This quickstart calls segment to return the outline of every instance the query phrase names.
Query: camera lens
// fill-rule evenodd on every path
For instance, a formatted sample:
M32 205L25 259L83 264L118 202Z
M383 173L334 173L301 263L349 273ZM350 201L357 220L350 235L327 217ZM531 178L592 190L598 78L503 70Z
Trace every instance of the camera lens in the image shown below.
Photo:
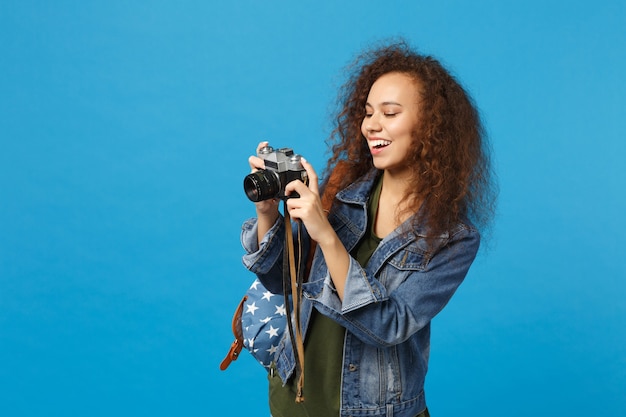
M244 177L244 190L248 198L253 202L257 202L270 199L276 197L279 191L280 187L279 181L273 173L266 170L259 170Z

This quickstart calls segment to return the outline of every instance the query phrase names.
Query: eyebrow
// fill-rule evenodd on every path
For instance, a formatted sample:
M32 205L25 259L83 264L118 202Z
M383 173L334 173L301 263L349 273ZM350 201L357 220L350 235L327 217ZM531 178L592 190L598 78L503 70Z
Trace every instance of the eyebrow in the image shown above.
M397 102L391 101L381 102L381 106L392 105L402 106L403 105ZM368 101L367 103L366 101L365 106L374 107Z

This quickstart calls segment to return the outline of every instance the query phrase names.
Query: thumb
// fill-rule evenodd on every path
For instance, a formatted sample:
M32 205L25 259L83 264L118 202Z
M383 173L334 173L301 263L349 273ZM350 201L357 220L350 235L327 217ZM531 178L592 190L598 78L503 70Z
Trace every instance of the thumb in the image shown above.
M302 157L301 160L302 165L307 173L309 183L308 186L310 190L316 194L319 194L318 177L313 167L306 159Z

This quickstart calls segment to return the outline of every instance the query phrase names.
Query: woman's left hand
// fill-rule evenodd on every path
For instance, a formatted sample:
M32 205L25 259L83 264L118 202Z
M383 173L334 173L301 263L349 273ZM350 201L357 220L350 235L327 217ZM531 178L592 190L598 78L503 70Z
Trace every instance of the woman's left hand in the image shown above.
M287 207L291 218L301 220L304 224L310 237L319 243L322 240L334 237L334 231L328 221L327 216L322 207L321 200L319 194L318 176L312 166L305 159L301 159L302 165L306 171L308 176L308 186L302 182L298 180L293 181L286 185L285 189L285 193L289 195L295 192L299 194L300 198L287 198Z
M340 300L343 300L347 275L350 265L350 256L329 222L326 214L323 210L319 193L318 178L312 166L304 160L300 160L306 171L309 179L308 186L299 180L291 181L285 188L286 195L296 192L301 196L297 198L288 198L286 205L291 218L301 220L304 224L311 239L317 242L322 251L329 272Z

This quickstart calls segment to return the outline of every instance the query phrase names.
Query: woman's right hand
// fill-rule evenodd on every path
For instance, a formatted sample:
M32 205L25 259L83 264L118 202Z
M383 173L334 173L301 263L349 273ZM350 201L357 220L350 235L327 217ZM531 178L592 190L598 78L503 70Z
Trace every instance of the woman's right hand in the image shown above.
M256 205L257 216L260 221L262 217L273 225L273 224L278 216L278 207L280 200L278 199L270 199L253 203ZM263 159L258 156L261 149L269 145L268 141L263 141L258 144L255 155L249 157L248 161L251 168L251 172L255 172L261 169L265 169L265 164Z

